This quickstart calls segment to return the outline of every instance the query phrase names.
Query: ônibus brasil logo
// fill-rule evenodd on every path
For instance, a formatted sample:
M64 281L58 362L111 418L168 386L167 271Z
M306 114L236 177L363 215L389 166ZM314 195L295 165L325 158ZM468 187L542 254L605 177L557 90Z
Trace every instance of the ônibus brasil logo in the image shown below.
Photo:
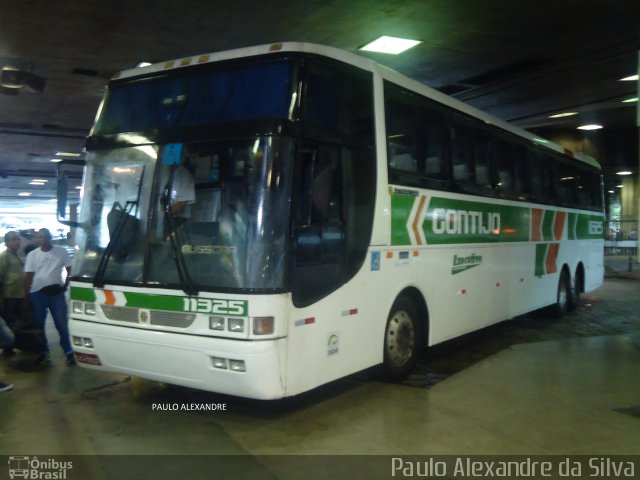
M474 254L467 256L462 256L454 255L453 260L453 264L451 272L453 276L454 275L472 268L481 265L482 261L482 256L478 255Z
M63 480L67 479L67 471L73 468L72 461L62 461L51 458L42 460L37 457L21 456L10 456L8 460L9 478L12 480L16 478L44 480Z

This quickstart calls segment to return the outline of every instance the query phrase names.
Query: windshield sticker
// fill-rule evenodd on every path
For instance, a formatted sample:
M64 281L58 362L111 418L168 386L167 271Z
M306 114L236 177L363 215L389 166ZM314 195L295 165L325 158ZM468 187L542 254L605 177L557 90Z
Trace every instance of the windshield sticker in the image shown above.
M179 165L182 154L183 144L179 143L165 145L164 151L162 159L162 164L167 165Z
M381 255L380 257L380 252L372 252L371 255L371 271L379 271L381 267L380 266L380 261Z

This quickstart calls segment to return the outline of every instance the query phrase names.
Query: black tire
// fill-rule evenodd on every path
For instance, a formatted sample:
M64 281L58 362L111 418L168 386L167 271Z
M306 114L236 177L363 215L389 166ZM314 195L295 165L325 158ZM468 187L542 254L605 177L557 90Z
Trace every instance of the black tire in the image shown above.
M413 370L419 350L421 334L420 322L417 310L412 302L406 297L401 296L396 299L389 314L385 330L384 345L384 357L383 368L385 376L390 380L396 382L406 379Z
M567 311L571 312L575 311L578 307L580 302L582 281L581 271L577 271L574 280L572 287L570 289L570 294L568 300Z
M571 294L571 284L569 276L566 270L562 270L559 279L556 299L556 303L551 307L553 315L557 318L560 318L568 312Z

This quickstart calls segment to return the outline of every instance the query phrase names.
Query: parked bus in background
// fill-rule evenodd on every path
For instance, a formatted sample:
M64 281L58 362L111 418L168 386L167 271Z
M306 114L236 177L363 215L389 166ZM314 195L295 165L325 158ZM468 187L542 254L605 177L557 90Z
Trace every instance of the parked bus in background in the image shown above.
M282 43L191 57L122 72L111 80L87 143L87 161L78 221L77 248L72 272L70 329L77 360L83 366L243 397L271 399L294 395L379 363L391 379L400 380L410 372L419 349L542 307L552 306L558 314L576 308L580 294L599 287L603 278L603 210L601 172L598 163L588 156L571 153L364 58L329 47L298 43Z

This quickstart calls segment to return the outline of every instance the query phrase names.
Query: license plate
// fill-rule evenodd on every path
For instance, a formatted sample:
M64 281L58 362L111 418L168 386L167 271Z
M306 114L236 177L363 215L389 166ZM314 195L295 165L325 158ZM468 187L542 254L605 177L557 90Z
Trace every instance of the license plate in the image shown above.
M77 352L74 352L75 357L76 359L79 363L83 363L91 365L100 366L101 362L98 356L93 354L89 354Z

